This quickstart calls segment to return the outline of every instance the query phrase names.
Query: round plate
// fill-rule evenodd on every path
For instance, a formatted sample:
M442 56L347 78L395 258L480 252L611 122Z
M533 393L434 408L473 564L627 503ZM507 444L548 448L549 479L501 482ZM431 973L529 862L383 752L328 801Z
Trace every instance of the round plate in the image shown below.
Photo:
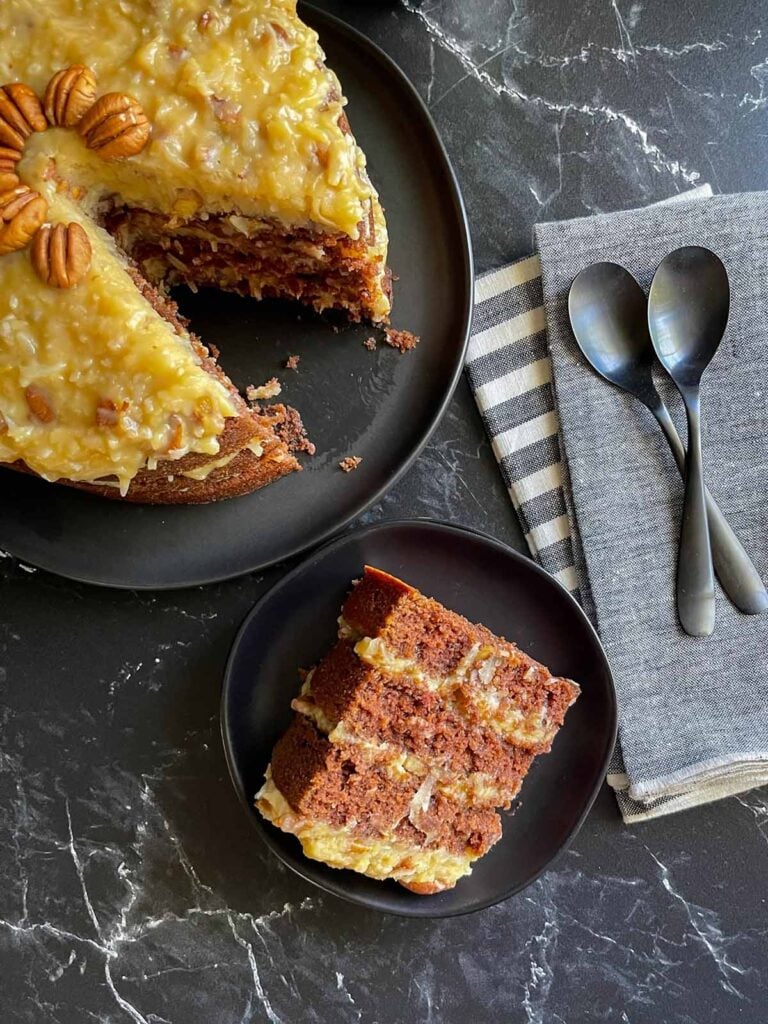
M222 364L239 388L278 376L283 385L282 400L299 409L318 454L302 460L305 468L251 495L205 506L169 507L135 506L103 499L0 469L0 548L27 562L64 576L113 587L161 589L208 583L264 568L325 540L359 514L389 488L420 451L442 415L461 372L472 312L472 260L465 214L453 171L428 113L413 87L390 59L363 36L331 16L305 6L303 17L317 29L330 66L336 71L349 98L349 116L386 209L391 241L389 262L396 276L394 323L421 336L420 346L404 355L382 344L372 353L362 344L373 332L361 324L336 330L327 322L292 304L259 302L209 290L194 296L182 288L176 296L203 341L219 346ZM345 475L337 464L347 455L362 456L362 465ZM282 367L291 353L301 357L298 373Z
M616 734L616 700L609 666L596 633L576 602L555 580L529 559L489 537L453 526L424 521L382 523L349 534L317 552L275 586L252 610L238 633L226 668L221 707L222 735L231 776L240 799L269 846L288 867L325 890L369 908L415 917L451 916L478 910L503 900L530 884L570 842L580 827L602 783ZM290 700L299 692L298 668L314 665L335 641L337 615L352 580L359 577L366 563L390 572L469 618L512 640L556 674L574 678L583 687L549 753L535 760L512 812L503 813L503 837L453 890L430 897L416 896L393 882L379 882L355 873L333 869L303 857L298 840L267 823L252 806L275 742L291 721Z

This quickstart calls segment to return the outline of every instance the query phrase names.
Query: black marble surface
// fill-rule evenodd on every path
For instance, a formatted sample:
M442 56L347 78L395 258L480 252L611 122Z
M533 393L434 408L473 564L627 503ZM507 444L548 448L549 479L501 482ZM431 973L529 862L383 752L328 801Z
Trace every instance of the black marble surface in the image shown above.
M0 1021L7 1022L227 1024L252 1021L459 1024L469 1021L539 1024L604 1020L621 1024L763 1023L768 1015L768 796L764 790L633 828L622 826L610 791L604 791L571 850L528 891L496 908L464 919L417 923L370 914L315 891L284 870L261 846L228 783L218 732L217 708L222 665L237 626L252 603L285 568L206 589L158 595L103 592L55 579L0 557ZM431 107L463 184L480 270L529 251L532 222L649 202L707 180L720 192L768 186L768 26L761 0L668 3L664 0L451 0L377 5L336 2L322 4L361 27L403 65ZM433 441L408 475L366 519L423 514L471 524L519 546L523 542L464 382Z

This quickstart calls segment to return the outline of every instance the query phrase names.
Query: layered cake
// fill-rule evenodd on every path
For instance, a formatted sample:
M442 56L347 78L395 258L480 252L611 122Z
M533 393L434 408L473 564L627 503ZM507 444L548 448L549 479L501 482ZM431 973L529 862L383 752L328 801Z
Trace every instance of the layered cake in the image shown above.
M0 463L110 496L150 502L197 502L246 493L300 467L294 452L305 444L298 414L280 405L255 409L243 400L215 359L185 323L164 290L170 285L212 286L256 297L272 296L299 300L319 310L338 309L351 318L386 324L390 309L386 227L378 197L366 173L365 158L350 131L339 81L327 67L315 32L299 21L294 0L23 0L5 0L0 7L0 107Z
M256 805L262 815L282 830L297 835L306 856L338 868L349 868L378 879L391 878L416 893L431 894L453 886L502 834L498 809L509 809L535 756L547 752L580 688L573 681L558 678L511 643L472 623L382 570L366 567L363 578L354 585L341 610L338 643L306 677L299 696L293 701L294 719L275 747Z

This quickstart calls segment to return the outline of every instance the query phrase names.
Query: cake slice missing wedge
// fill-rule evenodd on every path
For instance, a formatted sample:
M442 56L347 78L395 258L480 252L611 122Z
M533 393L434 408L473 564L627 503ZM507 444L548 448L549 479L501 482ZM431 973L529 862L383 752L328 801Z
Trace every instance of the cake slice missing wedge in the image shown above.
M352 318L386 323L390 309L390 275L386 267L387 229L379 199L366 171L366 159L351 132L339 81L327 65L316 33L297 16L295 0L122 0L118 5L86 0L5 0L0 9L0 82L22 80L42 95L51 74L76 62L93 70L100 93L129 95L138 102L152 129L147 146L129 159L104 159L75 132L54 130L31 136L21 167L43 154L52 159L56 176L84 191L84 199L152 283L212 286L254 296L294 298L320 309L340 309Z
M315 32L298 19L295 0L122 0L117 5L90 0L6 0L0 7L0 92L0 463L107 496L154 503L199 502L242 495L301 467L291 449L309 450L297 412L278 405L260 410L249 407L167 298L166 285L210 286L256 297L273 296L298 300L319 310L341 310L348 318L386 324L390 310L390 274L386 267L387 231L381 206L346 118L340 84L327 66ZM74 224L89 246L89 262L61 243ZM46 244L59 269L38 265ZM78 274L65 273L62 261L73 258Z

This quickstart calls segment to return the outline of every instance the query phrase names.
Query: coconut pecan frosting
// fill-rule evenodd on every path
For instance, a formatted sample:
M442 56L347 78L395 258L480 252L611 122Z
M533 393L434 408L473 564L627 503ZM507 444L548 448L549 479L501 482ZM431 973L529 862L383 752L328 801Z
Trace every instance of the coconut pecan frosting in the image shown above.
M122 160L140 153L149 141L151 126L138 100L124 93L110 92L97 98L95 73L84 65L76 64L59 71L51 79L41 100L33 89L24 83L6 84L0 90L0 256L31 246L31 261L38 276L45 284L59 288L72 288L83 280L91 266L92 248L86 232L76 222L47 224L48 202L40 193L21 182L17 171L28 137L51 127L70 128L78 132L85 145L105 161Z

